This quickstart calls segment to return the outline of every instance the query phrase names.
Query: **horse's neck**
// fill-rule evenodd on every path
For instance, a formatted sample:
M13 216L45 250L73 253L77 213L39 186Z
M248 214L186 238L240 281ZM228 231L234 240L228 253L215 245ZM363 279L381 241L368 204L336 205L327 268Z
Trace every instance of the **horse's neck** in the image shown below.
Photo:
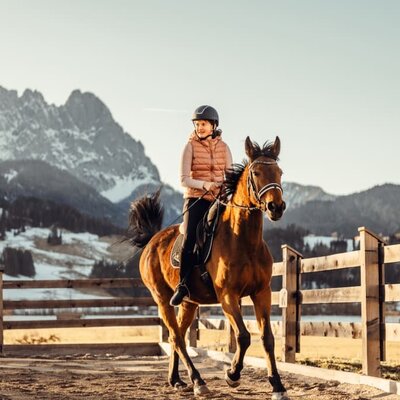
M254 207L250 202L247 190L247 183L246 176L243 176L238 185L231 202L231 206L226 207L223 217L223 221L229 224L231 234L235 236L235 240L240 241L240 243L256 244L262 240L263 220L263 216L261 211L256 209L248 210L250 209L235 206L239 205L245 207Z

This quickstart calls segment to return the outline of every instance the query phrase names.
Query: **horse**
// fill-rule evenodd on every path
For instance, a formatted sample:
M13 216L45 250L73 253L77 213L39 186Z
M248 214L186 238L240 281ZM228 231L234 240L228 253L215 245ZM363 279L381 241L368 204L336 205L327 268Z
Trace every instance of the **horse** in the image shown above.
M128 236L132 244L143 249L140 259L139 267L142 279L159 308L160 316L168 329L171 351L168 375L169 384L178 390L183 389L188 385L178 375L179 358L183 361L188 371L195 395L208 394L209 390L189 356L185 344L185 333L192 322L199 304L220 304L235 333L237 347L229 369L225 370L225 381L232 387L239 386L244 357L250 343L251 337L245 325L241 314L240 301L241 297L250 296L253 303L256 317L266 355L268 378L272 388L272 400L289 400L277 369L274 351L274 339L270 324L271 292L270 284L273 260L267 245L263 239L263 217L265 213L272 222L281 219L286 206L284 201L281 180L282 171L277 163L280 150L280 140L277 136L274 142L266 142L262 147L247 137L245 141L245 151L248 158L241 164L235 164L227 171L220 198L216 200L226 205L217 224L212 251L206 264L206 268L213 283L215 294L207 290L202 282L197 267L192 273L189 286L190 298L186 298L179 307L177 317L173 306L168 303L179 280L179 271L171 266L170 255L175 240L179 234L179 225L174 225L161 230L163 210L160 204L159 193L145 196L131 203L129 218Z

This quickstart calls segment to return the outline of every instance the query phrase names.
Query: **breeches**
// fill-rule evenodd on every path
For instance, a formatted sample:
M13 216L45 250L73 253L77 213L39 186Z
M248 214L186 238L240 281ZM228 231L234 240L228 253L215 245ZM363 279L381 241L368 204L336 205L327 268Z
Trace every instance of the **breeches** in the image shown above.
M187 278L191 273L195 260L193 252L196 242L196 231L198 223L201 221L211 204L211 202L204 199L190 198L184 200L184 214L183 219L185 230L181 259L181 268L180 272L181 280Z

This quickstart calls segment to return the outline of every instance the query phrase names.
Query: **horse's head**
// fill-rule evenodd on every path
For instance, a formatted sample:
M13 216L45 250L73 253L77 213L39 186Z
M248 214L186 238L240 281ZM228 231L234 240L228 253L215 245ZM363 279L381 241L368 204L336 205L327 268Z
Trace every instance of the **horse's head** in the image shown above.
M280 151L280 140L277 136L274 143L265 145L262 149L257 143L253 143L248 136L245 143L246 154L249 158L247 185L251 203L266 213L269 219L273 221L277 221L281 218L286 206L283 200L283 192L281 184L282 171L278 165L277 162Z

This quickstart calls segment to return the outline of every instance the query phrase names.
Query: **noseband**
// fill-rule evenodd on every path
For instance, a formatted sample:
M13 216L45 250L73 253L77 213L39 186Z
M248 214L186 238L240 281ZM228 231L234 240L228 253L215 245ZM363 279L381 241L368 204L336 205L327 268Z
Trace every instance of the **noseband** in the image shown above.
M273 165L277 165L277 161L270 161L254 160L249 166L249 172L247 180L248 194L252 193L256 199L260 206L264 205L266 210L267 205L265 201L261 200L261 198L264 194L270 190L276 189L280 190L283 195L283 189L281 185L275 182L267 184L257 191L257 187L254 181L252 167L256 164Z

